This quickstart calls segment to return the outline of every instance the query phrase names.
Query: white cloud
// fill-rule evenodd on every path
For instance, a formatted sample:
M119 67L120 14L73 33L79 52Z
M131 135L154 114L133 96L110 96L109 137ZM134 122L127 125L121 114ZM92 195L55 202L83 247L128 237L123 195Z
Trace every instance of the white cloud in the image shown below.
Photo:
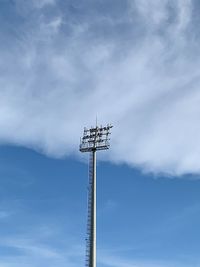
M149 24L154 24L152 25L157 26L164 22L168 19L167 5L169 1L170 0L158 0L152 1L140 0L136 0L134 1L136 2L132 1L133 6L137 8L138 12L142 15L142 19L147 21L148 25L147 25L149 28Z
M8 39L8 46L9 50L2 47L0 54L0 67L1 71L0 82L0 142L22 145L36 149L53 156L60 156L73 153L78 153L78 144L83 126L90 125L94 122L97 113L99 122L105 123L110 122L114 124L112 139L112 148L108 154L110 160L117 162L124 162L141 168L145 171L160 172L175 175L200 172L200 146L199 137L200 127L198 122L200 113L199 102L200 95L199 86L199 56L198 39L193 38L196 29L192 25L192 14L194 7L194 2L189 0L165 1L136 1L131 5L132 11L126 16L133 16L126 27L136 31L137 37L128 36L122 40L120 36L110 34L109 38L96 30L95 23L102 23L101 17L97 22L90 19L82 22L64 17L65 11L47 19L42 16L31 18L33 29L23 28L23 35L16 40ZM141 32L137 30L137 26L144 26ZM61 31L61 25L67 29ZM113 18L112 26L116 25ZM107 25L101 25L106 29Z
M47 7L55 7L57 3L57 0L28 0L30 1L22 0L13 0L13 2L17 8L17 12L26 17L27 20L31 15L31 12L33 15L34 10L34 8L36 12L37 10L43 12L43 8L44 9Z
M56 1L57 0L33 0L33 2L34 6L38 8L42 8L48 5L55 5Z
M5 267L16 267L21 266L23 267L28 266L32 267L33 266L41 267L45 265L52 266L70 266L74 267L79 266L84 259L84 248L79 245L73 243L72 240L68 241L69 236L65 236L65 240L58 239L62 244L60 247L57 236L53 232L53 237L52 242L48 238L43 232L37 232L36 229L32 229L34 232L24 233L26 232L20 234L20 237L12 235L12 237L8 235L6 237L2 237L0 244L4 249L7 253L0 259L0 266Z
M190 0L179 0L178 3L178 11L179 9L178 18L178 28L183 30L184 29L186 28L189 23L191 19L192 13L192 1Z
M151 259L152 260L136 260L128 259L114 255L108 255L104 254L106 255L100 255L99 260L100 258L100 263L101 263L106 266L111 267L122 267L120 266L127 267L170 267L175 266L179 267L180 265L181 267L188 266L183 263L176 262L170 261L155 261Z

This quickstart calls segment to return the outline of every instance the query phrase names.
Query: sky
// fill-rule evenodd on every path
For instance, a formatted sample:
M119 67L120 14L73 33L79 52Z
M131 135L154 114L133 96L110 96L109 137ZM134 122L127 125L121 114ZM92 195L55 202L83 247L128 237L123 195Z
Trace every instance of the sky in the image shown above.
M200 197L200 143L199 139L200 91L200 48L199 15L200 3L196 0L20 0L0 0L0 216L0 267L40 267L44 266L73 267L84 266L87 209L88 155L79 153L79 142L84 126L90 127L95 124L97 119L99 124L113 123L110 151L98 152L97 191L98 196L97 207L97 245L98 267L200 267L199 245Z

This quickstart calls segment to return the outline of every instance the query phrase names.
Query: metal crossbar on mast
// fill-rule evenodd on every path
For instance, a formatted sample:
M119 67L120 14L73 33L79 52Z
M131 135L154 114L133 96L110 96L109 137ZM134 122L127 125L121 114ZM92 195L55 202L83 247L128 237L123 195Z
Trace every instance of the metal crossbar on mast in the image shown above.
M88 197L88 219L87 223L86 254L86 267L96 267L96 151L109 149L110 145L110 140L109 135L111 135L110 130L113 126L109 124L104 127L100 126L92 127L88 129L84 127L84 132L80 142L80 152L90 152L89 169L89 176Z

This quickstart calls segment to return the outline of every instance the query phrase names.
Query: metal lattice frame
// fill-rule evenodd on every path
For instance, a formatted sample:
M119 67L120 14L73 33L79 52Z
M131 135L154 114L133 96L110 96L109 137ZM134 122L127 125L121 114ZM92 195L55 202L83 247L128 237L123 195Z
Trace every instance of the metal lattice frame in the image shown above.
M110 139L109 137L110 133L110 129L114 126L108 124L106 127L99 126L101 127L96 126L95 128L91 127L90 129L84 128L84 131L82 139L81 137L80 150L82 152L90 152L94 150L104 150L109 149L110 143L109 144Z

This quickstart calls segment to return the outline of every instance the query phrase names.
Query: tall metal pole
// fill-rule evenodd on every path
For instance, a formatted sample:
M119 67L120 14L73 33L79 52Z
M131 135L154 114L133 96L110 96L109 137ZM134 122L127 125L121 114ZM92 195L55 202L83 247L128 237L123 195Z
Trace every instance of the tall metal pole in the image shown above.
M92 205L91 228L91 245L90 249L91 251L90 256L91 256L90 260L91 264L90 266L92 267L96 267L96 150L95 148L92 152L92 168L93 166L92 173Z
M96 151L109 149L110 145L109 140L110 130L113 126L108 124L108 125L104 127L100 126L92 127L90 129L84 128L84 133L80 144L80 148L79 148L81 152L90 152L91 154L89 165L89 171L88 204L88 215L87 232L87 236L86 241L87 239L86 256L86 267L96 267Z

